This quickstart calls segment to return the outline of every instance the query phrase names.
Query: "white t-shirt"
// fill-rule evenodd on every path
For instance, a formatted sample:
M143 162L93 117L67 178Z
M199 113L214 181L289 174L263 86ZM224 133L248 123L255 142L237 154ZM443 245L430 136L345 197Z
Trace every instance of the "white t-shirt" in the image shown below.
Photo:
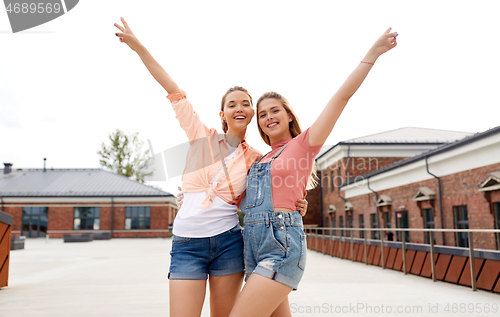
M177 236L197 238L210 237L214 236L229 230L238 224L237 205L232 205L227 203L217 196L213 197L213 203L204 209L201 208L202 203L209 194L205 191L204 192L188 193L184 193L183 203L174 221L173 228L173 234ZM236 154L236 148L232 147L228 144L229 154L225 159L225 163L234 158ZM222 168L209 183L217 181L224 168Z

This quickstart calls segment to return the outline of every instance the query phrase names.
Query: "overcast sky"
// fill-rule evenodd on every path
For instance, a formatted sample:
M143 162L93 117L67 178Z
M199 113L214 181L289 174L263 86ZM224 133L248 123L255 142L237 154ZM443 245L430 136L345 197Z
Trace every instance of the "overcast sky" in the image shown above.
M206 125L221 130L219 114L221 97L228 88L237 85L247 88L255 101L264 92L274 90L287 97L299 116L303 130L311 125L329 99L359 62L376 39L390 26L399 33L397 48L380 57L362 86L349 103L326 143L332 145L344 140L407 126L471 132L479 132L500 125L500 36L499 1L291 1L104 1L84 0L64 16L29 30L12 34L6 10L0 9L0 163L9 162L16 168L41 168L46 156L48 168L99 168L98 147L107 135L119 128L127 132L138 132L143 140L150 139L156 153L187 141L176 119L162 87L153 79L136 54L116 38L114 24L123 16L135 34L186 93ZM260 139L254 118L248 129L248 142L263 153L269 149ZM173 193L180 182L178 178L166 183L154 183Z

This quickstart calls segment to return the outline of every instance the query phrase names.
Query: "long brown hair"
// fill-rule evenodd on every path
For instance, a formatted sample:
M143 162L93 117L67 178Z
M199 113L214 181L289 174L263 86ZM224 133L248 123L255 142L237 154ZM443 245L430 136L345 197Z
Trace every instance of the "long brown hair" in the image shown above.
M221 105L221 111L224 111L224 107L226 100L227 95L235 91L241 91L248 95L249 99L250 97L250 102L253 107L253 103L252 98L248 91L244 88L239 86L235 86L231 88L227 90L227 91L222 98ZM228 130L228 126L226 121L222 120L222 128L225 134Z
M282 105L288 114L291 116L292 120L289 124L289 129L292 139L299 135L302 131L298 118L298 117L291 106L288 100L283 96L278 93L270 91L265 93L259 98L257 102L256 109L257 115L259 105L263 100L268 99L275 99L279 101ZM319 182L317 174L317 165L314 161L312 172L310 177L306 185L306 190L314 189ZM267 145L271 145L269 136L264 133L259 124L259 120L257 120L258 129L261 137Z

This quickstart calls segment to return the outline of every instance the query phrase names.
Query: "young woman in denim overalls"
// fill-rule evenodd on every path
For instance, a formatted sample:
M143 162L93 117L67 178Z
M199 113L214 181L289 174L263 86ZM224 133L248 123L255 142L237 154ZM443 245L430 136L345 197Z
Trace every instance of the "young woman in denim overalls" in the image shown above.
M257 103L257 114L259 131L265 142L274 149L251 166L247 179L246 192L240 204L241 211L245 212L244 247L246 282L229 316L238 317L291 316L287 294L297 288L303 274L306 262L306 240L300 214L293 205L294 199L302 194L303 190L313 187L312 175L315 158L350 98L360 86L379 56L395 47L397 33L391 33L389 28L375 43L358 66L328 103L318 118L310 128L302 133L296 116L285 98L277 93L269 92L260 97Z

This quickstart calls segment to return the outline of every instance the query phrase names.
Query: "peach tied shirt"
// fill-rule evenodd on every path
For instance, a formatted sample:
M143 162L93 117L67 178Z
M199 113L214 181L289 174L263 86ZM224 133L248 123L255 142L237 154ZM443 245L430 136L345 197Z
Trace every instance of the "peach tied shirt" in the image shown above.
M225 134L219 134L215 129L206 127L201 121L198 114L194 110L184 91L180 90L167 96L171 103L181 127L186 133L191 146L186 161L186 166L182 178L182 192L207 192L208 196L203 200L201 208L205 208L213 203L213 199L216 195L228 204L235 205L238 201L240 195L245 191L247 171L254 162L262 156L260 152L252 148L244 140L239 144L234 158L229 161L216 182L209 183L223 167L224 158L228 156L229 150L225 141Z

